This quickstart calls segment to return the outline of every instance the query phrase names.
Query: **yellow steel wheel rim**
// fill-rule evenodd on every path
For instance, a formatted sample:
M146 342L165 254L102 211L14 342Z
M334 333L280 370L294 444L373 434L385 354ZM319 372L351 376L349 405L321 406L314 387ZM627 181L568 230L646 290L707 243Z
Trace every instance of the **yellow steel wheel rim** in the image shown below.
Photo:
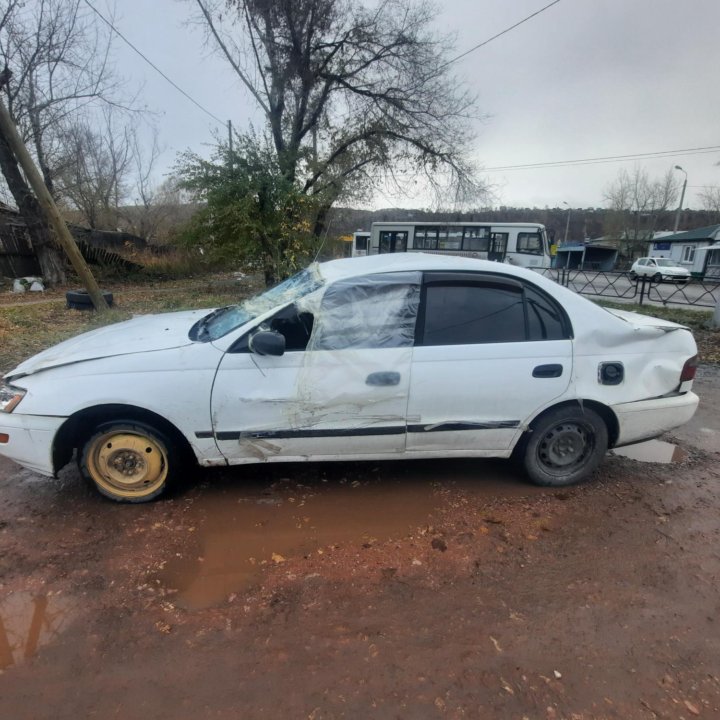
M87 456L87 468L90 475L99 487L116 496L127 498L141 498L152 494L162 487L166 480L168 472L167 452L162 444L146 435L122 430L105 433L94 440Z

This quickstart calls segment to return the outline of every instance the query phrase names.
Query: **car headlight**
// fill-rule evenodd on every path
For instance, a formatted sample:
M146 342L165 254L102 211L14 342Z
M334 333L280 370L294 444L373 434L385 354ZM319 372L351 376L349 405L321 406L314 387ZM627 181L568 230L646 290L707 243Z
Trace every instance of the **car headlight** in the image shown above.
M0 411L8 413L11 413L14 409L21 401L26 394L26 390L1 382L0 383Z

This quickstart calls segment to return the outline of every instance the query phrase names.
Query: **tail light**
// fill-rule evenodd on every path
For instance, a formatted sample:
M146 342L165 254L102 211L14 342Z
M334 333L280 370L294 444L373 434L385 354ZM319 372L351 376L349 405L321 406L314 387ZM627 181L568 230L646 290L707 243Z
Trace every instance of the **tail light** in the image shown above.
M684 365L681 373L680 380L681 384L683 382L694 380L696 373L698 361L698 356L696 355L687 360Z

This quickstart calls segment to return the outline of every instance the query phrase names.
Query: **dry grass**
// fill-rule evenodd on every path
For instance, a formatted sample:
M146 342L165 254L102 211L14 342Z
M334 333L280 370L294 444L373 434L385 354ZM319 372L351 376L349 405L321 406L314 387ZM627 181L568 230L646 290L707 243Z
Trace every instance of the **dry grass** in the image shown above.
M200 281L169 281L157 285L120 283L113 285L104 285L104 289L113 291L116 306L106 314L66 309L63 288L55 289L38 298L36 294L15 295L11 293L0 293L0 374L6 373L24 359L65 339L100 326L122 321L136 315L188 309L211 308L233 303L261 289L256 279L248 279L238 282L225 277Z

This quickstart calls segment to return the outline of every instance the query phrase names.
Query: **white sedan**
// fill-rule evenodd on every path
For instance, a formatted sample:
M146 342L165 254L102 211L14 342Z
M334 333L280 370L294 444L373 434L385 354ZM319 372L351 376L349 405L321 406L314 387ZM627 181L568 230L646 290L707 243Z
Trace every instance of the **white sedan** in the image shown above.
M475 259L399 253L315 264L279 286L241 304L220 309L144 316L87 333L33 356L6 375L0 391L0 453L33 470L51 477L76 454L81 473L104 495L117 501L142 502L159 496L179 474L191 467L294 461L464 457L518 457L533 483L554 486L568 485L590 476L609 448L649 439L690 420L699 402L692 390L697 349L690 331L678 324L626 312L608 311L529 270Z
M644 277L648 277L657 283L666 280L681 282L687 282L691 276L688 269L678 265L673 260L662 258L647 257L636 260L633 264L630 273L631 278Z

